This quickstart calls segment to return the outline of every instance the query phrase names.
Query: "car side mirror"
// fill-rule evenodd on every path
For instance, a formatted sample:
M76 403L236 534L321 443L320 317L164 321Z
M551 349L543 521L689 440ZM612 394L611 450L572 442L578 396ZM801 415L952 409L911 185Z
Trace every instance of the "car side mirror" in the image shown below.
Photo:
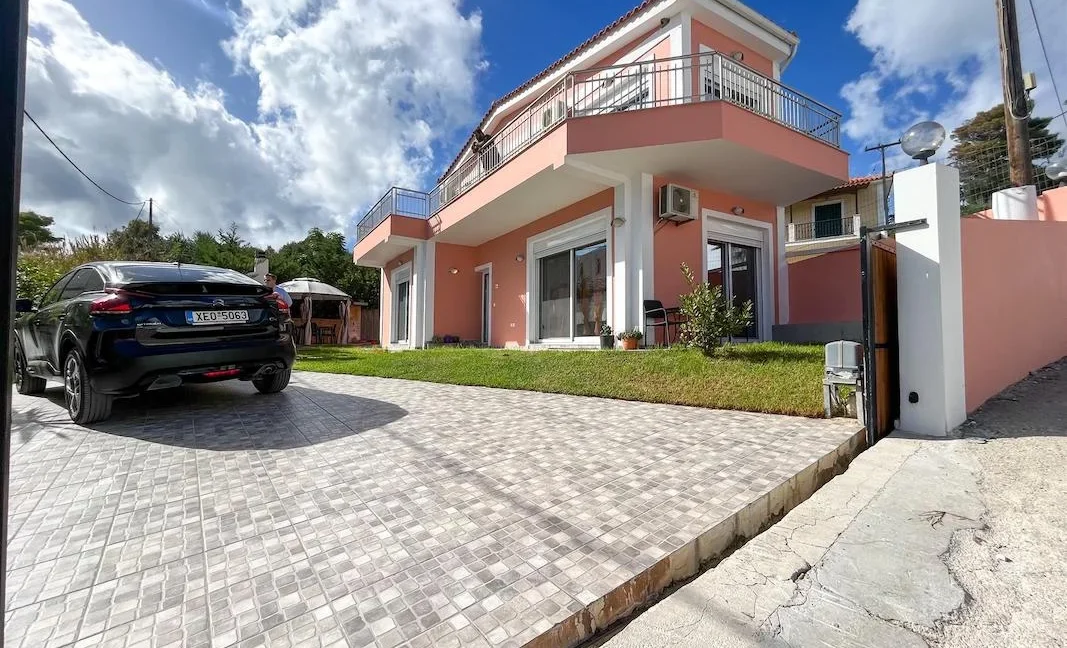
M20 298L15 300L15 313L29 313L35 310L34 300L26 298Z

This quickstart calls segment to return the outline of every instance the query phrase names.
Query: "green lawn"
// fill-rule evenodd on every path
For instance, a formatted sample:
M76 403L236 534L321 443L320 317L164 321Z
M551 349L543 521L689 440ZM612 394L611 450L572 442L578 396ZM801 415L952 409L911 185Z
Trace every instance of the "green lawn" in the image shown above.
M388 353L379 349L344 347L311 347L300 349L296 366L298 370L407 379L443 383L484 386L716 408L822 417L821 381L823 368L823 348L818 346L760 343L734 346L717 358L707 358L693 350L603 351L537 351L443 348Z

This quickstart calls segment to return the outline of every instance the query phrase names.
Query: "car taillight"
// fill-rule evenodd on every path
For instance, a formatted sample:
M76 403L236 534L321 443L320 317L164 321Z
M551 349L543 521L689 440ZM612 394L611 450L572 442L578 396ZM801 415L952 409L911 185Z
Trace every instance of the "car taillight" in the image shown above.
M132 313L133 308L126 294L120 291L114 291L96 299L90 303L89 308L90 315L119 315Z
M290 308L288 304L284 301L278 293L271 293L267 295L266 294L265 298L274 302L277 306L280 312L284 314L290 314Z

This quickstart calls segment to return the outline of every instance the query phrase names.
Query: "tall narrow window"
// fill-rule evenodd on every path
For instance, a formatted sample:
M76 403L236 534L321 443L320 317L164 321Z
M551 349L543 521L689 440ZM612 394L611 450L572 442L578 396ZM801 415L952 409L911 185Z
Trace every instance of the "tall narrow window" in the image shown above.
M398 282L395 287L395 318L394 342L400 343L409 341L410 299L410 280L405 279Z
M753 305L753 317L749 326L738 337L759 338L760 298L758 276L758 266L759 250L754 247L732 243L709 240L707 244L707 254L708 268L707 281L709 285L720 287L728 301L736 306L740 306L746 302L751 301Z
M607 274L606 270L607 256L607 246L605 241L573 250L574 258L575 297L574 302L574 337L587 337L599 335L600 329L606 322Z
M571 250L542 258L540 262L540 338L545 339L569 337L571 301L570 264Z

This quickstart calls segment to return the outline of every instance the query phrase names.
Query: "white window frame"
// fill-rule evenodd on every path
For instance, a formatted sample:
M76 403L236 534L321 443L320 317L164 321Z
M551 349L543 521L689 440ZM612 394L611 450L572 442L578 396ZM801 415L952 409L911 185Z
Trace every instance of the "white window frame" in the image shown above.
M759 341L771 340L773 324L776 320L774 305L774 269L773 264L775 260L772 223L715 211L708 209L702 209L702 239L701 243L702 269L701 281L707 282L708 269L707 246L710 239L757 248L757 261L756 265L758 296L758 325Z
M494 289L493 278L493 265L491 262L476 267L475 272L480 275L480 280L484 282L487 275L489 284L488 306L485 302L486 296L481 283L479 285L480 299L482 306L480 317L484 314L489 320L485 323L487 336L484 342L487 347L492 347L492 326L493 304L493 293Z
M413 265L410 261L393 270L390 275L391 320L390 325L390 346L399 347L411 347L413 342L412 327L414 317L413 282ZM399 339L399 313L398 284L408 282L408 323L406 339Z
M613 311L613 241L611 223L613 209L609 207L533 236L527 239L526 262L527 275L526 282L527 325L526 338L528 344L571 345L599 344L599 335L573 337L573 303L571 315L571 337L541 339L539 321L540 296L539 291L539 265L542 258L602 240L606 240L606 321L611 322ZM571 286L573 302L573 277ZM573 275L573 263L570 271Z

